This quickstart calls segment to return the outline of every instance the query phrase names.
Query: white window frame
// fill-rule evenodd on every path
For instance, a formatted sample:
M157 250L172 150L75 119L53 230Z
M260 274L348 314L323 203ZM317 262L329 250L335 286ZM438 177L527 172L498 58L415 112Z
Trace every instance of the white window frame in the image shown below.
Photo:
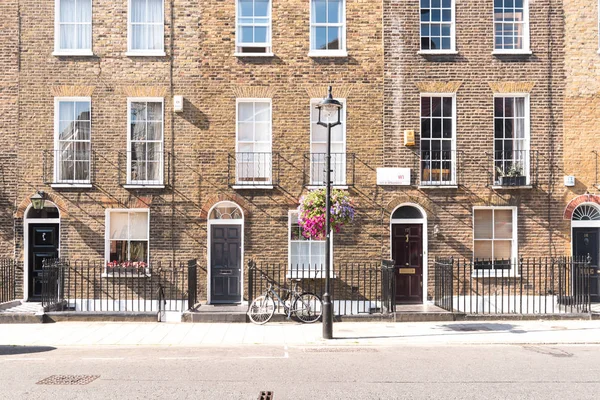
M110 260L110 244L111 240L110 235L110 224L111 220L110 215L112 213L128 213L128 233L130 228L129 223L129 214L136 213L148 213L147 240L147 257L146 264L149 265L150 259L150 210L147 208L109 208L105 210L105 266ZM126 241L130 241L129 237ZM140 240L133 240L136 241L142 241Z
M61 27L60 14L61 0L55 0L55 9L54 44L54 51L52 54L55 56L93 56L93 12L93 1L91 1L91 11L92 19L89 23L90 27L90 32L92 36L90 41L91 47L88 49L61 49L60 44L60 25ZM79 24L88 24L86 23L76 23Z
M494 103L496 98L511 98L509 97L518 98L524 98L524 111L525 115L524 130L525 128L524 140L526 155L524 173L526 177L526 185L531 185L531 159L530 126L530 93L522 93L517 92L513 93L494 93ZM494 142L493 155L496 151L495 146L495 124L493 133ZM492 104L493 110L493 118L495 123L495 104ZM494 167L494 176L495 174L495 155L494 158Z
M348 55L346 43L347 31L347 25L346 12L347 0L343 0L341 23L313 23L313 15L312 6L313 0L309 0L309 57L347 57ZM340 49L332 50L313 49L313 27L327 27L332 26L341 27L341 34Z
M335 172L332 173L333 188L334 187L341 189L348 189L348 164L347 141L347 102L345 98L336 98L342 105L342 114L343 146L344 162L343 160L344 176L344 182L335 182ZM320 153L313 153L312 147L313 143L313 124L319 121L313 121L312 117L315 106L323 100L322 98L313 98L310 100L309 119L310 124L309 147L310 161L309 169L309 182L308 189L313 189L320 188L325 186L324 182L314 180L312 175L314 170L313 163L313 154L322 154ZM334 164L335 162L334 157L332 157L332 168L336 166ZM322 144L327 142L315 142ZM335 155L339 153L331 153Z
M442 187L453 188L457 188L457 178L458 174L457 167L457 149L456 145L457 137L457 97L455 92L451 93L430 93L425 92L420 93L419 104L419 131L420 135L419 148L419 183L420 187L433 187L438 188ZM421 130L422 108L422 97L452 97L453 101L452 114L452 128L453 134L451 142L452 162L452 177L451 181L435 184L441 181L423 181L422 178L422 143L423 139ZM431 135L430 138L425 140L431 140Z
M495 8L493 2L492 3L493 41L493 49L492 54L500 55L505 54L521 54L528 55L532 54L530 47L530 33L529 10L529 0L523 0L523 31L524 29L523 38L523 49L496 49L496 33L495 26L496 22L495 15Z
M131 97L127 99L127 181L126 188L149 187L164 188L164 162L166 154L165 153L164 139L165 115L164 98L160 97ZM136 103L139 102L160 102L162 106L162 114L161 151L162 155L160 159L160 176L159 181L133 181L131 177L131 171L132 163L131 154L132 150L131 145L132 142L131 137L132 134L131 129L131 107L132 103Z
M288 210L288 217L287 241L288 245L288 265L286 277L294 279L307 278L325 278L325 265L322 266L322 270L316 270L309 265L307 269L303 269L304 273L300 276L296 276L297 274L292 274L292 261L291 248L292 242L301 242L299 241L292 241L291 238L292 221L293 215L298 215L298 210ZM333 230L330 235L330 278L334 277L333 264ZM306 239L311 242L325 242L325 239L319 241L311 239ZM322 260L325 261L325 255Z
M518 277L520 272L518 269L518 208L514 206L473 206L472 219L473 263L472 274L474 277L497 276L503 276ZM493 266L489 269L475 269L475 241L492 241L492 247L494 241L501 240L509 241L506 239L494 239L495 233L495 211L492 212L492 239L475 239L475 210L512 210L512 226L511 253L511 269L497 269ZM493 246L492 248L492 255L493 253Z
M418 54L457 54L456 47L456 40L455 25L456 27L455 18L455 0L451 0L451 18L450 22L451 26L450 39L450 49L421 49L421 40L423 37L421 34L421 26L423 22L419 21L419 49ZM419 10L422 10L419 0ZM440 20L439 23L441 24L445 23ZM429 21L430 24L435 22L433 21Z
M272 150L273 140L273 121L272 98L236 98L236 145L235 149L236 153L235 159L236 163L235 167L236 169L236 184L233 188L256 188L273 189L273 154ZM269 151L265 153L271 153L271 159L270 163L271 165L270 178L269 182L265 185L257 183L256 185L243 185L243 182L239 181L238 168L238 158L240 144L239 137L239 107L240 103L256 103L259 102L269 103L270 111L269 136L270 140L269 143ZM252 143L258 143L255 139ZM249 142L241 142L244 143L251 143ZM258 142L261 143L268 143L266 142Z
M92 187L91 182L92 172L92 116L91 97L54 97L54 134L53 157L53 182L51 186L55 188L64 187L78 187L87 188ZM58 180L59 176L58 172L60 167L60 161L57 156L59 150L60 124L60 109L59 107L61 102L88 102L90 107L90 137L89 141L90 145L89 174L88 173L89 179L81 181L79 180L70 180L64 179Z
M162 6L162 22L159 24L162 28L162 49L155 50L143 49L133 49L132 46L133 35L132 32L132 19L131 0L127 0L128 2L128 10L127 33L127 49L126 56L165 56L165 31L164 27L165 23L165 7L164 0L161 0ZM145 22L145 24L154 24L158 25L158 23L151 23Z
M254 23L248 25L255 26L267 26L267 42L258 44L254 43L251 45L240 43L241 35L240 26L243 25L239 22L240 14L240 9L239 4L240 0L235 0L236 14L236 26L235 28L236 32L235 39L236 46L234 56L241 57L271 57L274 55L272 49L272 0L269 0L268 13L267 17L269 20L268 24L260 24ZM240 51L242 47L264 47L266 51L264 53L256 52L245 53Z

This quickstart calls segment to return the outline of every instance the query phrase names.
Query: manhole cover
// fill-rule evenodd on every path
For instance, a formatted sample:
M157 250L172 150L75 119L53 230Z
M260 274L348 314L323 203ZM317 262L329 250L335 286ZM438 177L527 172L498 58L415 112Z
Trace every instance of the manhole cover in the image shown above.
M259 393L258 400L272 400L274 399L272 391L262 391Z
M36 384L43 385L86 385L99 378L99 375L53 375L41 380Z
M303 352L316 353L328 353L347 352L351 353L362 352L376 352L379 350L372 348L362 348L340 347L319 347L317 348L305 348Z

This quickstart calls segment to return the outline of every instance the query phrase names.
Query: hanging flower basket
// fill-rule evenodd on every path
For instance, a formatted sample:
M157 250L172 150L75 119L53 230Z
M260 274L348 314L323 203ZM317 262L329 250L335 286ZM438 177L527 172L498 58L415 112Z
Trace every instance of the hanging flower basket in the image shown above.
M304 237L319 240L324 239L326 235L325 228L326 200L326 189L319 189L310 192L306 195L301 197L298 212L299 217L298 221ZM331 192L331 229L339 233L342 226L352 223L354 219L355 211L353 202L350 196L347 192L335 188Z

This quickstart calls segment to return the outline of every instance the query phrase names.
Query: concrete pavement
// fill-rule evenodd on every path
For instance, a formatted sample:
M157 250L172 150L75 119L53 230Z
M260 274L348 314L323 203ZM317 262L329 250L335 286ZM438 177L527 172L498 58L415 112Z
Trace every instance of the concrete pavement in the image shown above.
M185 346L289 345L302 346L319 344L332 345L407 345L514 344L600 344L600 320L561 320L559 321L419 322L412 323L350 322L335 323L334 328L335 340L327 341L321 338L321 324L270 323L263 326L251 324L215 324L67 322L51 324L18 324L0 325L0 345L33 346Z

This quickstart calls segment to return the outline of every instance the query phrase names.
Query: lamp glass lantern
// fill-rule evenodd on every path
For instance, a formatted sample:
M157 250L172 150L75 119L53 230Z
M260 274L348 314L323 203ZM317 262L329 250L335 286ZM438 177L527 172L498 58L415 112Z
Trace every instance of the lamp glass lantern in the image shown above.
M39 192L39 191L30 198L32 205L32 207L36 210L42 210L44 207L45 200L45 196L44 192Z
M328 94L316 107L319 111L318 116L318 120L319 124L329 123L333 122L338 124L341 123L341 117L342 103L332 97L332 87L330 86L328 90ZM337 121L332 121L335 117L337 112ZM324 118L327 121L323 121Z

